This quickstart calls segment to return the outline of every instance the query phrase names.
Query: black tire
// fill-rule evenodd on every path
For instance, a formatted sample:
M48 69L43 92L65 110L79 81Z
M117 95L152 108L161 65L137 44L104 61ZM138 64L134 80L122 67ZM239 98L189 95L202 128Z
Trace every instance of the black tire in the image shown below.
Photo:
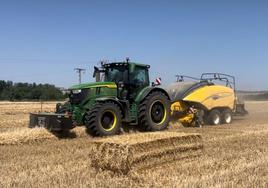
M211 125L217 125L221 124L221 114L219 110L215 109L211 111L210 110L208 117L208 123Z
M85 115L85 123L87 130L87 132L93 136L108 136L118 134L120 130L122 122L122 118L121 111L118 105L112 102L107 102L105 103L97 103L92 109L92 110Z
M166 129L168 127L170 119L170 101L166 95L164 93L160 92L153 92L150 94L140 103L139 108L139 124L143 130L148 131L158 131Z
M231 124L233 119L232 111L230 109L226 109L222 111L221 116L221 122L224 124Z

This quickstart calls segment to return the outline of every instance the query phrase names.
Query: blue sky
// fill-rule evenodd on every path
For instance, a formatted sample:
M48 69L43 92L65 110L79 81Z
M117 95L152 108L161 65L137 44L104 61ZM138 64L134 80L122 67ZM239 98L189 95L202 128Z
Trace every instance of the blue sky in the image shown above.
M83 82L91 81L93 67L101 60L123 60L127 57L136 62L151 64L151 80L160 76L166 85L175 80L174 74L183 74L198 76L203 72L222 72L235 75L237 79L239 89L261 90L268 89L268 1L255 0L176 0L146 0L83 0L22 0L0 0L0 79L26 82L51 83L60 86L67 87L79 81L73 68L78 67L86 68L87 72L83 76Z

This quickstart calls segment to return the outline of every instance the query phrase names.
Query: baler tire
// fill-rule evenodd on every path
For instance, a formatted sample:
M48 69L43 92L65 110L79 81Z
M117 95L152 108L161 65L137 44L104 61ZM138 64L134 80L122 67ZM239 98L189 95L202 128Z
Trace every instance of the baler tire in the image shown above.
M213 109L213 110L209 112L208 119L208 123L211 125L217 125L221 124L221 114L219 110L215 109Z
M85 123L87 131L90 135L95 136L109 136L118 134L120 130L122 122L122 114L120 109L118 105L112 102L107 102L105 103L96 103L92 110L88 112L85 116ZM104 127L104 124L108 126L108 128Z
M165 129L168 127L170 119L170 101L166 95L162 92L160 92L156 91L151 93L141 102L139 106L138 113L139 124L142 129L142 130L149 131L160 131ZM156 110L154 114L151 112L155 109ZM158 115L160 114L160 116L158 117L153 117L153 115L159 116ZM158 108L159 112L157 114L157 109L154 108ZM158 119L160 117L159 121ZM157 106L154 105L159 105Z
M222 111L221 116L221 122L224 124L231 124L233 119L232 111L230 109L226 109Z

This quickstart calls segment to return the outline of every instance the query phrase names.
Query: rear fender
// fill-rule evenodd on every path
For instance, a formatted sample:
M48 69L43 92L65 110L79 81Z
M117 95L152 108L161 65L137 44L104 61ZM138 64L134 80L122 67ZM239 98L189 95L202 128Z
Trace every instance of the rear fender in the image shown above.
M154 92L158 92L156 91L164 93L168 98L170 101L170 97L169 95L164 89L157 87L149 87L151 86L147 87L142 90L141 91L138 95L135 100L136 103L140 103L141 101L151 93Z
M118 105L119 105L120 109L122 106L122 105L119 100L118 98L114 97L103 97L95 99L96 102L101 102L99 103L108 102L112 102Z

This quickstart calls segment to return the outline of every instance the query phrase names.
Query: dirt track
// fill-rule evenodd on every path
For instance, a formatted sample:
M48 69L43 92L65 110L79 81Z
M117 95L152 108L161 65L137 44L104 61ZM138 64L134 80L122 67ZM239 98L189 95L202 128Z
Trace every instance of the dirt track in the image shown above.
M53 135L48 134L45 130L38 133L33 133L39 138L43 135L49 135L43 139L29 139L27 135L29 133L27 129L28 115L28 111L37 111L41 108L39 104L21 104L0 103L0 145L0 176L0 187L42 187L55 186L68 187L72 186L89 187L116 187L120 186L125 187L133 186L158 187L196 187L200 186L205 187L268 187L268 102L248 102L246 106L250 113L249 117L236 119L231 126L207 126L201 129L197 128L186 128L176 125L172 125L168 131L174 132L197 133L202 133L204 147L202 156L193 158L187 158L177 161L171 162L126 175L115 174L109 171L100 171L91 167L91 159L89 155L91 148L91 144L94 139L84 134L83 128L75 130L73 138L59 139ZM42 106L48 111L53 110L54 103ZM23 141L17 137L23 137ZM13 135L14 139L10 139Z

